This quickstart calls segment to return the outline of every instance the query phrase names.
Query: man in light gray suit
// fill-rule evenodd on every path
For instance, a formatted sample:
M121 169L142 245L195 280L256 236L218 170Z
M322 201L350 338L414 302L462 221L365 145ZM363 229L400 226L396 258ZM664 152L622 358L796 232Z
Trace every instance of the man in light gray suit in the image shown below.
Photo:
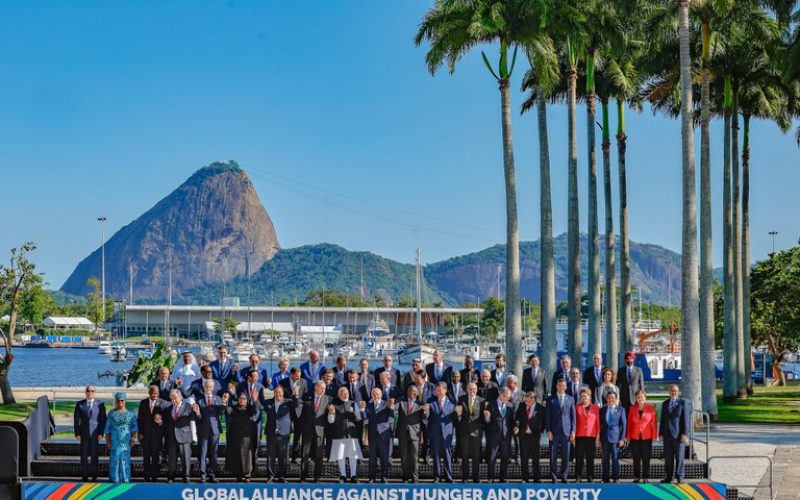
M174 388L170 393L171 405L167 406L162 417L166 425L165 439L167 447L168 459L168 483L173 482L176 474L177 460L179 453L181 458L183 482L188 484L191 465L191 450L192 436L190 422L197 419L196 413L192 411L192 406L184 402L180 391Z

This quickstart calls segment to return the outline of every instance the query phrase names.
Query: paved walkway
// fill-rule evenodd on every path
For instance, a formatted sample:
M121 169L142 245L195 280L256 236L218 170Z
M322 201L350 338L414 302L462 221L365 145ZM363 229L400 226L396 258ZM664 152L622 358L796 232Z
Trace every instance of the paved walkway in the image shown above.
M759 487L738 487L741 494L752 495L758 499L769 499L769 462L757 456L767 456L775 460L774 477L775 498L788 499L800 499L800 426L772 425L718 424L713 424L711 432L710 456L712 457L709 471L711 480L733 485L759 485ZM696 452L700 460L705 460L705 446L697 443ZM750 456L754 458L731 458L735 456ZM783 465L778 467L779 459Z

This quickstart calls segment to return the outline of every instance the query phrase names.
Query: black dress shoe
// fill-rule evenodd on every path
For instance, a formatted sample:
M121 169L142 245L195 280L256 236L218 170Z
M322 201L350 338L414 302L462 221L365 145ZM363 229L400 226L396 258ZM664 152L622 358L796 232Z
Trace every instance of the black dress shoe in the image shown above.
M206 483L206 478L204 475L202 478L201 476L200 482L202 483Z
M381 478L381 483L386 484L388 483L388 479L386 478Z
M167 483L173 483L173 479L169 479L168 478Z
M542 482L541 481L540 479L539 479L535 479L533 482L537 484Z
M349 480L350 483L358 483L358 480L356 476L351 476Z
M438 483L440 482L440 478L436 477L436 479L435 477L433 481L434 483Z
M88 477L82 477L82 482L88 482Z
M612 483L618 483L618 479L612 479Z
M639 483L640 481L640 479L638 478L634 478L633 483Z
M664 483L667 484L672 482L668 479L663 479L660 482L660 483Z
M339 483L341 484L345 482L345 478L344 476L340 476L338 480L338 484Z
M184 477L183 480L183 482L188 484L190 481L188 477Z
M212 483L218 483L218 481L216 477L215 476L211 476L213 477L210 477L209 481Z
M563 479L562 478L561 483L567 484L565 483L568 483L567 479Z

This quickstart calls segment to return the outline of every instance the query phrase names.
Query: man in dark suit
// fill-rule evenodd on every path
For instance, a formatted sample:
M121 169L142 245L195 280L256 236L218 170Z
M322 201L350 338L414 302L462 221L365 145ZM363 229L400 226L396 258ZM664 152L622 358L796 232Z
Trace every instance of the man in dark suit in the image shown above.
M515 418L513 405L509 400L511 391L506 387L499 389L497 401L489 402L483 413L485 422L486 444L489 451L488 471L487 475L489 482L495 482L495 469L498 458L500 460L499 483L505 483L507 467L510 460L511 442L515 426Z
M181 392L177 389L173 389L170 393L171 404L164 409L163 416L165 427L165 438L168 457L168 482L173 482L176 474L178 454L180 455L182 467L183 482L188 484L191 465L191 448L192 436L190 422L196 419L196 415L189 404L184 402Z
M339 387L339 384L335 377L334 371L330 368L326 368L322 376L322 380L326 385L325 394L332 400L336 399Z
M688 442L688 438L691 422L691 406L689 402L680 396L678 384L672 384L669 389L670 398L662 403L659 431L659 439L663 441L665 464L665 478L660 482L669 484L675 476L678 482L682 482L685 476L685 467L684 463L685 447Z
M444 363L442 351L437 348L433 353L432 358L432 362L427 364L425 367L428 381L434 384L441 382L449 383L451 379L453 370L451 366Z
M533 482L540 482L540 472L539 455L541 434L545 428L545 410L542 404L538 404L535 392L530 391L525 394L524 401L517 409L515 426L517 430L516 434L519 438L519 446L521 461L521 474L523 482L530 482L530 472L529 463L533 461Z
M139 431L139 440L142 446L143 454L143 477L145 482L153 482L157 480L160 471L159 462L163 437L163 412L168 405L167 401L159 399L159 386L150 386L148 390L149 397L140 402L138 411L137 420Z
M507 370L506 363L506 358L504 354L497 354L495 358L495 368L491 372L491 380L496 383L500 387L504 387L506 384L506 378L512 373Z
M645 388L643 374L642 370L634 365L636 354L630 351L624 355L625 366L619 369L617 375L617 384L620 390L620 403L626 411L635 403L635 393Z
M359 406L361 402L369 400L369 393L364 385L359 380L359 375L357 371L353 369L349 369L346 374L346 381L341 387L347 388L350 400L352 400L356 406ZM363 434L364 420L355 420L356 433L358 437L359 445L363 446Z
M248 405L255 405L255 401L259 402L261 409L267 403L264 394L264 387L260 381L261 374L256 370L251 370L248 374L245 381L241 383L237 386L236 396L243 394L247 395ZM263 410L258 409L253 415L251 419L252 426L250 430L250 444L254 470L255 468L260 441Z
M523 372L521 388L523 392L534 392L537 403L542 404L547 396L547 376L546 372L540 365L540 359L536 354L532 354L528 359L529 366Z
M460 372L455 370L451 372L451 377L450 381L447 385L447 395L451 400L455 404L459 403L462 398L466 395L466 390L464 386L461 381L461 376Z
M496 382L491 380L491 372L488 370L481 370L480 380L478 384L478 395L488 403L495 401L497 399L499 392L499 388Z
M575 443L576 418L575 413L575 403L571 396L566 394L566 381L562 378L556 382L556 393L549 398L546 408L545 424L550 445L550 465L551 477L554 483L560 478L562 483L566 483L569 471L570 451L570 445ZM557 469L559 450L561 458L561 469Z
M463 410L460 406L453 403L447 396L447 383L443 381L435 385L435 395L429 400L428 409L426 413L428 433L434 465L434 482L444 481L448 483L453 483L451 451L453 447L454 429L457 417Z
M398 387L390 383L391 378L391 374L388 372L383 372L377 377L379 378L377 387L381 390L383 400L387 401L390 399L399 399L401 393Z
M308 386L312 386L316 382L322 379L325 368L324 364L320 360L319 353L315 350L309 350L309 359L300 365L302 376L307 382Z
M279 384L283 388L285 396L302 400L306 399L308 397L309 391L306 380L302 378L302 373L299 367L292 367L288 378L281 380Z
M433 397L434 385L427 381L427 373L423 370L419 368L414 377L414 384L418 390L418 403L422 405L427 402ZM421 428L422 438L420 444L420 459L424 463L428 464L428 455L430 448L430 443L427 431L427 422L424 421Z
M177 389L181 391L181 396L186 398L187 394L182 389L180 384L175 381L170 380L170 370L166 367L160 367L158 374L158 378L150 383L149 385L156 385L159 389L159 398L165 401L170 401L170 393L173 389Z
M421 359L418 358L414 358L411 363L411 369L403 376L401 390L406 391L409 386L414 384L416 373L420 371L424 371L423 368Z
M73 417L75 438L79 441L82 480L86 482L90 476L96 482L98 474L98 455L99 437L103 434L106 421L106 411L104 403L95 399L96 387L89 384L85 389L86 398L76 404Z
M382 401L382 394L380 388L373 388L370 401L364 400L359 403L362 418L366 423L369 446L369 479L372 483L376 482L378 463L380 461L380 483L388 483L390 459L392 446L392 429L394 422L396 404L394 400Z
M277 385L272 399L267 400L263 410L266 420L264 432L268 449L268 460L267 464L268 474L268 479L283 483L286 479L289 444L293 421L296 417L296 406L292 401L285 398L283 385Z
M249 356L249 364L237 372L236 377L236 381L240 384L246 382L251 372L255 371L257 375L256 383L261 385L264 387L268 387L271 381L271 378L268 373L267 370L260 367L260 358L258 354L254 353Z
M369 362L366 358L362 358L359 362L359 370L358 374L359 382L364 385L367 396L371 395L372 390L377 384L377 380L375 376L370 372L369 367ZM399 371L398 373L398 382L399 380ZM365 398L369 400L369 397Z
M470 382L474 382L478 384L480 380L480 371L474 367L474 359L471 355L466 355L463 364L464 368L460 370L462 383L466 386Z
M567 383L567 389L566 393L572 397L574 401L579 401L580 397L580 390L586 386L581 379L581 372L579 368L573 367L570 371L570 378Z
M191 383L189 393L198 400L205 396L204 380L210 380L213 382L213 393L220 398L228 387L226 385L224 390L220 382L213 378L213 371L209 365L205 365L200 369L201 377Z
M229 397L228 392L219 397L214 390L220 385L215 379L203 379L203 386L204 392L201 396L196 398L196 402L192 408L196 416L196 429L199 446L199 465L201 476L201 482L208 480L213 483L217 482L216 476L218 444L222 427L221 417L225 412Z
M555 371L552 376L551 385L551 395L555 395L557 391L556 383L560 379L569 380L570 376L571 364L571 358L566 354L561 356L560 361L560 368Z
M607 396L607 405L600 409L600 439L602 447L602 479L604 483L608 483L609 479L616 483L619 479L619 450L625 445L626 431L626 412L622 407L617 404L617 397L615 392L609 392Z
M325 383L320 379L313 385L313 393L307 402L297 401L295 402L299 409L298 417L303 437L303 459L300 478L301 482L306 480L308 476L309 462L314 461L313 482L319 482L322 472L325 447L325 432L327 424L327 406L333 402L325 393Z
M597 388L603 383L603 377L602 354L596 353L593 357L593 364L585 369L583 375L583 382L590 388L592 396L592 400L596 402L599 401Z
M218 347L217 359L210 363L213 378L218 381L223 389L227 390L228 386L234 378L239 369L238 364L228 357L228 348L223 344Z
M385 355L383 358L383 365L375 370L374 377L377 384L381 374L385 371L390 373L390 384L396 387L400 387L402 381L400 371L396 368L393 367L393 358L389 355Z
M335 365L333 368L334 378L337 386L341 386L347 384L347 374L348 370L347 365L347 358L343 355L338 355L335 361Z
M418 403L418 387L413 384L407 388L406 397L400 403L397 413L397 427L395 433L399 443L402 468L402 478L405 482L414 483L418 482L418 462L420 439L422 432L422 425L424 417L424 405Z
M469 382L467 386L467 393L460 403L463 409L459 418L459 431L457 435L457 440L460 446L461 458L462 482L466 482L468 476L470 461L472 467L471 472L472 482L479 483L479 468L481 456L481 448L484 424L483 411L485 407L485 401L477 395L478 390L476 382Z

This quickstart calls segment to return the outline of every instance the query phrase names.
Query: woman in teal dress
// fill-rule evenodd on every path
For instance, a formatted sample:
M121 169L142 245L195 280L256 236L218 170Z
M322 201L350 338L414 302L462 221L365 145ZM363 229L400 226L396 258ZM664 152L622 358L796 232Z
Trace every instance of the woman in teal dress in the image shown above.
M116 483L131 481L131 450L134 444L138 429L136 414L126 409L126 394L118 391L115 395L115 408L108 414L105 427L106 444L109 450L109 480Z

